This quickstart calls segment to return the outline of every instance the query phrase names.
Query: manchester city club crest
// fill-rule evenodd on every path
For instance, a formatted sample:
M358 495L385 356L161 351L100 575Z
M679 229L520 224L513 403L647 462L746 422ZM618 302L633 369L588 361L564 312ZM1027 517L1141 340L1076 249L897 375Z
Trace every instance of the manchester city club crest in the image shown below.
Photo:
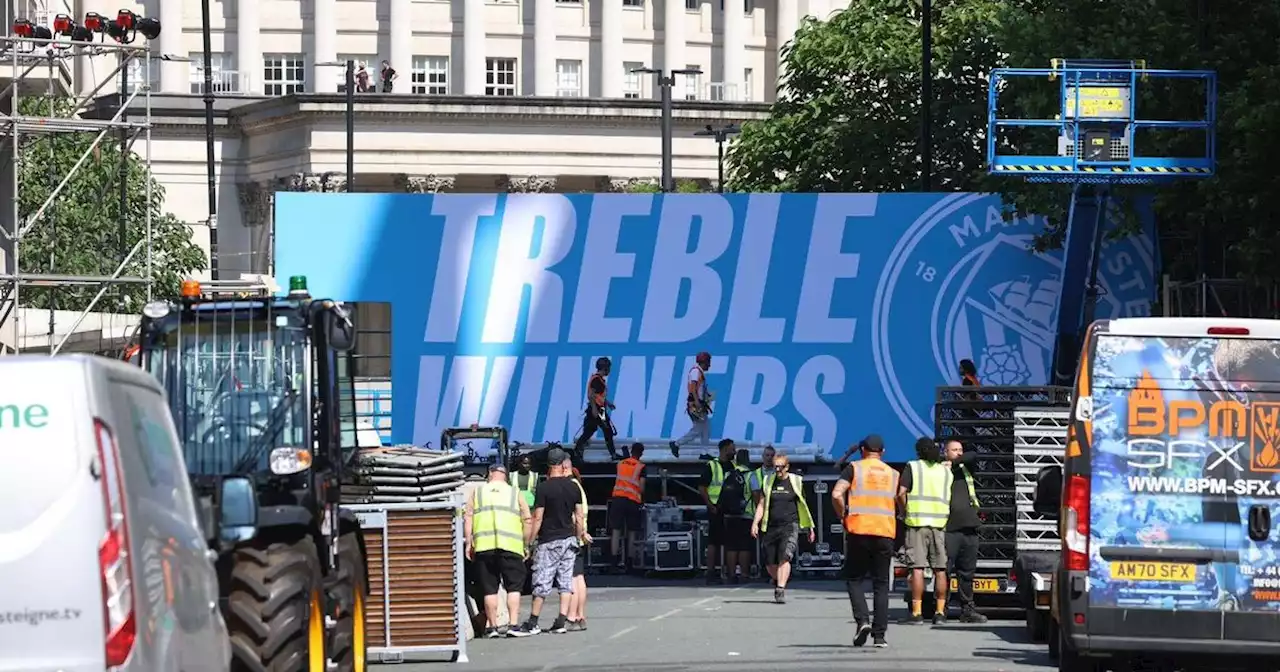
M996 196L958 193L941 199L912 224L891 253L877 287L872 324L873 349L877 373L887 399L906 431L927 437L933 434L932 410L937 386L958 384L958 364L963 359L973 359L984 385L1044 385L1049 381L1055 331L1062 292L1062 251L1037 254L1029 249L1036 235L1044 230L1045 221L1038 217L1004 221ZM1101 296L1096 314L1098 318L1147 315L1154 295L1155 264L1150 236L1141 234L1107 244L1100 261Z

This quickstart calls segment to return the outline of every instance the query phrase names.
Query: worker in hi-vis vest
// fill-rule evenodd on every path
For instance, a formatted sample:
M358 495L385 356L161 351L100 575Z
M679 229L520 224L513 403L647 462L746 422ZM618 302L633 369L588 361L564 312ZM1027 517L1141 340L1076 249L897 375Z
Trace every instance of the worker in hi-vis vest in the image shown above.
M763 494L759 503L754 509L751 534L761 542L761 553L769 575L775 582L774 601L780 604L785 602L785 589L791 574L791 561L797 555L800 532L806 530L809 543L815 542L813 517L805 499L801 476L790 472L788 458L784 455L774 454L770 473L763 478Z
M626 571L627 560L632 557L641 542L641 537L644 532L645 515L643 506L646 483L646 465L641 461L646 446L636 441L630 448L628 457L617 464L615 483L607 506L606 521L610 534L610 550L617 570Z
M950 464L945 461L936 443L931 438L922 438L916 441L917 459L907 463L900 479L898 497L905 509L905 548L911 571L911 614L906 624L923 624L924 571L932 569L934 576L935 607L932 619L934 624L945 623L948 586L945 530L948 522L953 478Z
M499 588L507 590L507 607L510 621L514 623L520 612L521 591L526 577L525 559L531 538L532 516L520 493L507 482L506 465L496 463L489 466L488 482L474 490L464 509L464 535L466 556L473 562L476 581L482 590L487 623L483 636L491 639L508 634L498 624Z
M530 456L526 454L520 456L517 462L517 471L512 476L512 484L521 494L530 508L532 508L535 500L537 486L540 480L540 476L537 472L532 470L532 462Z

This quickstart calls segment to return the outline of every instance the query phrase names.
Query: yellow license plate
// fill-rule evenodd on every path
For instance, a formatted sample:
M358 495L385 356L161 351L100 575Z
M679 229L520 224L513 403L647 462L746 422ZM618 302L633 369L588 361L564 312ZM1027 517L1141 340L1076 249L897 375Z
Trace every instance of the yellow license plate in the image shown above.
M1184 563L1118 561L1112 561L1110 565L1110 575L1113 580L1124 581L1194 582L1196 578L1196 565Z
M974 580L973 588L975 593L995 593L1000 591L999 581L996 579L984 579L980 578ZM956 579L950 579L950 589L953 593L958 590L958 583Z

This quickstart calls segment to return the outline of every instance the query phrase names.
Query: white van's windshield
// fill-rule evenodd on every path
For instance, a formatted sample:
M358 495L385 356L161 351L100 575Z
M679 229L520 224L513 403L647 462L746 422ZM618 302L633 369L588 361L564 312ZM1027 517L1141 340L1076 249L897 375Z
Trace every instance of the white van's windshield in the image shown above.
M281 315L265 319L231 318L231 312L182 323L151 352L148 365L165 387L183 445L188 468L194 474L242 473L266 469L268 455L273 448L305 445L307 372L308 368L306 334L300 321Z

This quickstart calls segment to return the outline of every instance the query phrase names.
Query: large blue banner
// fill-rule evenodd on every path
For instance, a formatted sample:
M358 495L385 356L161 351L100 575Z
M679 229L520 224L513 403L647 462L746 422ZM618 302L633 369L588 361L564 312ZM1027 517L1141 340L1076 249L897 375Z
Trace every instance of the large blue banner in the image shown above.
M867 432L884 435L891 460L909 459L914 438L933 435L932 408L936 385L955 384L959 359L974 359L985 384L1034 385L1047 382L1061 282L1061 255L1029 253L1028 245L1045 224L1039 217L1005 222L996 197L974 194L421 195L280 193L276 201L276 275L307 275L313 294L348 301L392 302L393 436L397 442L435 442L444 426L503 423L518 441L572 440L581 423L587 379L597 356L613 358L610 394L618 407L612 418L622 437L675 437L687 431L684 382L698 350L714 354L707 384L717 392L711 437L820 446L837 455ZM1149 235L1111 242L1103 253L1101 317L1148 314L1155 292L1156 263Z

